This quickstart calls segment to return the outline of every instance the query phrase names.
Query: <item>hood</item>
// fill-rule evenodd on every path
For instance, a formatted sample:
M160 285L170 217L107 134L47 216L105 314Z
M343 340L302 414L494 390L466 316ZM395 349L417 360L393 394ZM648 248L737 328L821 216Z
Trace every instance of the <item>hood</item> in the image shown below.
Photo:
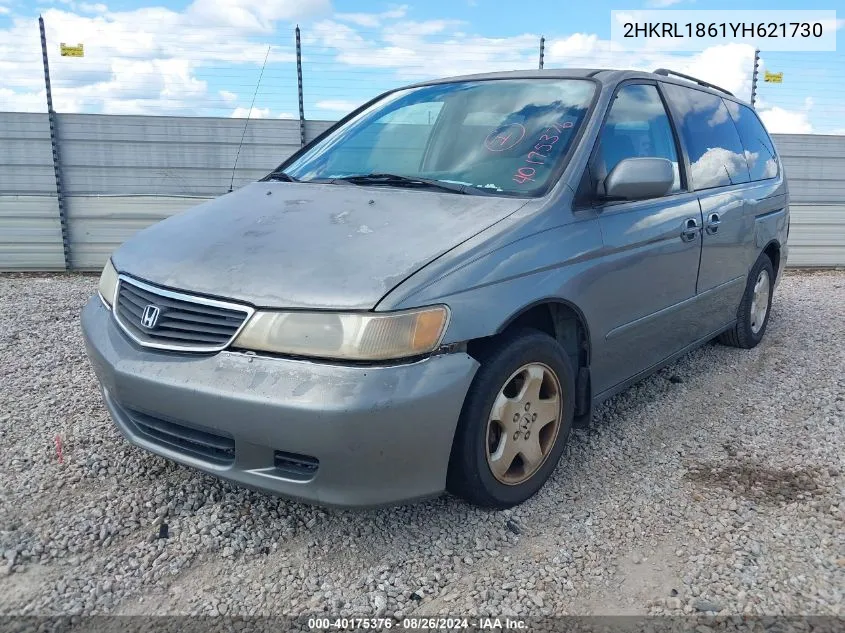
M184 211L135 234L116 251L112 258L118 271L170 288L248 303L258 307L300 308L371 309L392 288L431 261L522 207L526 200L382 187L274 182L257 183Z

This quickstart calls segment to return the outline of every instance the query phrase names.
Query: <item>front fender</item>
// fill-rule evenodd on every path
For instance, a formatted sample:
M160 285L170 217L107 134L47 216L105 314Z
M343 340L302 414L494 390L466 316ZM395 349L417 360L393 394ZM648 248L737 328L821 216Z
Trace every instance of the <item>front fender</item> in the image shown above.
M417 283L411 291L400 287L382 302L379 309L398 309L443 302L451 307L452 317L443 342L447 344L494 335L514 315L527 306L546 299L568 299L579 305L578 299L595 273L594 259L599 256L602 248L601 232L597 220L592 218L536 232L464 261L423 284ZM585 311L584 316L589 322L591 315ZM413 277L405 283L415 283Z

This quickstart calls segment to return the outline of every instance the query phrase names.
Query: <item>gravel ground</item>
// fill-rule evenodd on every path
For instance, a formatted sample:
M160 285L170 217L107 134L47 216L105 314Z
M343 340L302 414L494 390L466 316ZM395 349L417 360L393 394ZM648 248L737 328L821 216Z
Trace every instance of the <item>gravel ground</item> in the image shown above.
M0 614L280 614L325 613L349 615L474 614L484 615L745 613L750 614L845 614L845 375L845 272L789 273L776 293L772 319L764 343L749 352L709 344L602 406L590 431L577 433L551 481L535 498L513 511L485 512L448 497L412 506L364 512L327 511L237 488L128 446L110 423L85 356L78 325L79 309L96 288L95 277L0 275ZM57 459L55 436L61 437L63 461Z

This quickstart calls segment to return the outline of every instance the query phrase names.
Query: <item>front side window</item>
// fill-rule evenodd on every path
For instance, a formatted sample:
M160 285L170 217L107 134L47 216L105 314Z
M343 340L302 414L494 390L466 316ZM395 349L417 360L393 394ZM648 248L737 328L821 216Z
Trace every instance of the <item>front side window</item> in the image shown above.
M286 174L300 181L324 181L378 174L388 174L464 185L467 193L483 191L521 196L538 196L548 188L573 149L574 140L588 113L596 89L592 81L578 79L508 79L440 84L406 89L389 94L361 112L282 168Z
M735 123L744 148L751 180L755 181L773 178L778 175L778 159L772 141L755 112L748 107L729 100L723 100Z
M671 192L679 191L682 187L676 145L668 115L655 85L642 85L626 85L617 92L600 135L598 150L593 168L596 178L601 182L621 160L629 158L646 157L664 158L673 163L675 176Z
M665 93L680 118L680 132L689 155L692 184L697 190L748 182L749 173L744 150L735 125L723 100L718 96L698 90L672 84L664 84Z

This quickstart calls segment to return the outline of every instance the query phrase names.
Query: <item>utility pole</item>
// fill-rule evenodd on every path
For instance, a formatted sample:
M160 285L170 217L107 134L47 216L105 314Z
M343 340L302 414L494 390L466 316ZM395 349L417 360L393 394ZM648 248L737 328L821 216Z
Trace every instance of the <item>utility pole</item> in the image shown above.
M300 141L302 147L306 144L305 118L304 109L303 89L302 68L301 48L300 29L298 24L295 29L296 61L297 70L298 90L299 115L300 125Z
M753 108L755 105L758 79L759 55L760 52L759 49L755 49L754 63L752 79L752 84L750 104Z
M545 39L542 35L540 39L539 58L539 68L541 71L544 67L544 59Z
M39 24L43 66L49 126L56 188L57 202L62 240L65 269L71 270L71 256L66 211L60 155L60 149L57 125L57 118L53 106L47 47L45 24L42 16L39 16Z

